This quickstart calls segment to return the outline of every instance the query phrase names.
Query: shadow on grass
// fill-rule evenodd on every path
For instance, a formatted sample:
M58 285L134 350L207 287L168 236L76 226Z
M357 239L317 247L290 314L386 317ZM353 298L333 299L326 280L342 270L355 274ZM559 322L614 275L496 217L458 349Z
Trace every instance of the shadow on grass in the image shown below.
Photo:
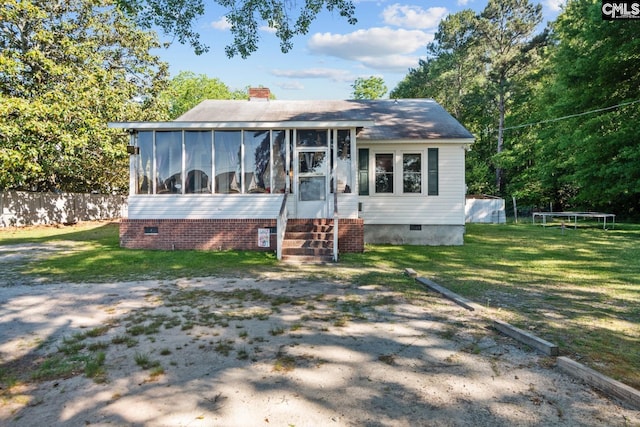
M463 246L448 247L369 245L364 254L342 254L338 266L308 267L305 274L315 279L331 278L353 283L390 286L410 294L415 288L400 275L405 268L410 268L459 294L495 310L499 318L561 345L561 351L587 361L590 366L636 388L640 388L640 355L636 348L640 335L640 244L640 225L617 224L615 230L603 230L598 227L566 229L527 224L519 225L487 225L469 224ZM273 253L253 252L155 251L122 249L118 244L117 224L109 224L76 232L64 230L52 237L2 238L2 244L27 242L44 243L65 240L81 243L76 249L58 252L41 259L36 257L17 267L26 281L37 277L42 282L67 282L92 283L149 279L173 279L183 277L230 276L250 277L266 271L284 274L295 267L278 264Z

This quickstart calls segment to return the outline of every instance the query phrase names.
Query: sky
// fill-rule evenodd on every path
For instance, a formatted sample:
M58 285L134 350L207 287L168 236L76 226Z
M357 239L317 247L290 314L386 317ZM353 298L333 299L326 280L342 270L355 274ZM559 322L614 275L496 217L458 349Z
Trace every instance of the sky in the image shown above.
M212 1L205 1L207 8L204 16L200 18L195 27L204 43L210 47L210 51L199 56L194 54L192 47L173 42L169 48L158 52L162 60L169 62L171 77L185 70L221 80L232 90L242 90L248 87L268 87L277 99L349 99L353 97L353 83L358 78L381 77L390 92L406 76L411 68L417 68L420 58L425 58L427 44L432 41L440 21L448 15L469 8L479 13L486 5L488 0L408 0L354 0L358 23L352 26L336 12L323 11L312 24L308 34L293 39L294 47L284 55L280 50L279 42L271 28L261 28L259 50L246 59L238 57L230 59L225 55L224 48L232 39L228 25L224 17L226 10ZM544 24L557 18L564 0L542 0ZM291 0L299 8L304 0ZM161 36L162 41L172 41L165 36Z

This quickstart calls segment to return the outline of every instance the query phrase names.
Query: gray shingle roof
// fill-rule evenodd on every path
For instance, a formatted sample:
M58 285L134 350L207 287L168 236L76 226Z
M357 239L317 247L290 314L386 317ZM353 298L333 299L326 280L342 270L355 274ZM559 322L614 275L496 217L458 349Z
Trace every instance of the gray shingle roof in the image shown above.
M404 99L388 100L326 100L308 101L288 100L250 101L206 100L176 119L176 122L288 122L294 121L305 122L373 121L376 125L365 127L358 135L359 140L383 141L388 140L463 139L474 139L473 135L435 101L430 99Z

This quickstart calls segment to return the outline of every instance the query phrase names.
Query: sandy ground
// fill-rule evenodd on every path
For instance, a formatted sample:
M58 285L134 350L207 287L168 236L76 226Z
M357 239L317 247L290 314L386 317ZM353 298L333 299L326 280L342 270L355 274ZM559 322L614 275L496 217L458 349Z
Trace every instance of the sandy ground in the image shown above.
M20 258L19 251L0 250L0 266L6 273L0 283L0 424L15 426L419 426L613 426L640 425L640 412L624 407L557 370L552 359L543 357L488 328L485 320L428 292L407 301L403 296L380 287L308 280L294 269L285 277L266 274L257 278L211 278L95 284L21 284L10 272L10 265ZM18 381L16 373L27 379L30 372L41 372L48 361L69 359L60 350L73 341L86 345L78 354L105 353L101 374L89 379L82 369L50 379Z

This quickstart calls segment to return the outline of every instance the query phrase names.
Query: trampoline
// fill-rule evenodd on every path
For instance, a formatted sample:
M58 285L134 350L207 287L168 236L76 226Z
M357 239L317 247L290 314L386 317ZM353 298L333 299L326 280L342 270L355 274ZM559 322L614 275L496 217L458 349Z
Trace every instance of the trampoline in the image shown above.
M546 225L548 217L555 217L566 218L570 222L572 218L575 230L577 227L577 218L594 218L599 220L597 221L603 220L603 229L606 229L607 223L607 219L609 219L612 225L612 229L615 228L615 214L596 212L534 212L532 217L534 225L536 222L536 218L541 216L541 225Z

